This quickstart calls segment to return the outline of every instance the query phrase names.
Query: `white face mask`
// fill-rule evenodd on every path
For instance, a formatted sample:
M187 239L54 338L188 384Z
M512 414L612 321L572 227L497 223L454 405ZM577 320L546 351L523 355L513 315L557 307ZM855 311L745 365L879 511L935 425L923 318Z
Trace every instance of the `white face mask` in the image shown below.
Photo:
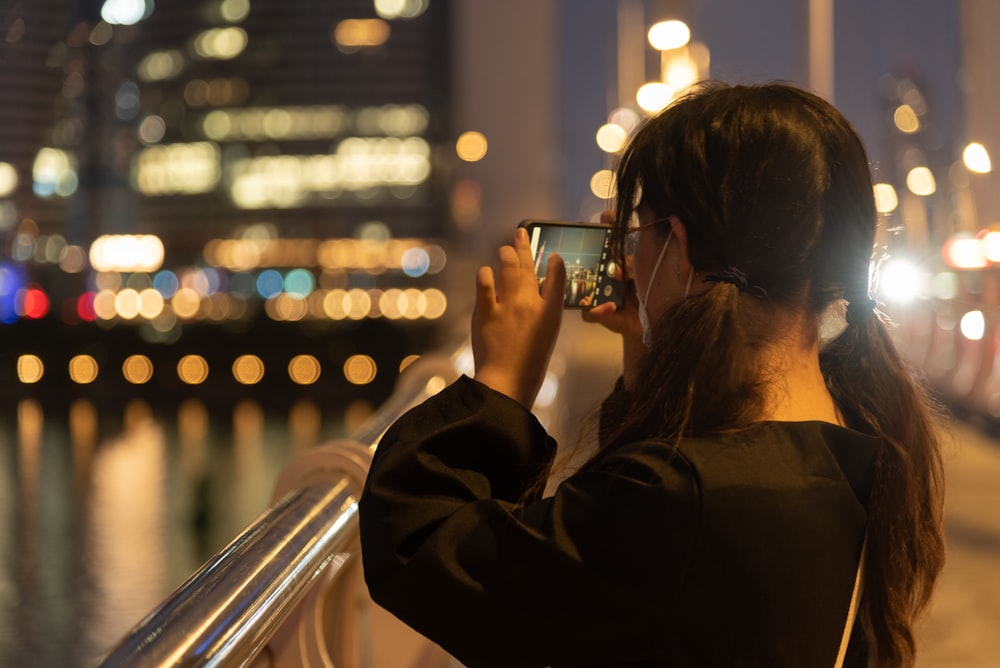
M642 331L642 342L648 350L652 348L653 338L652 324L651 324L646 306L649 295L658 269L661 264L668 246L672 237L672 230L668 235L667 239L655 263L642 298L637 295L638 305L638 314ZM684 295L684 299L688 298L694 273L693 267L688 278Z

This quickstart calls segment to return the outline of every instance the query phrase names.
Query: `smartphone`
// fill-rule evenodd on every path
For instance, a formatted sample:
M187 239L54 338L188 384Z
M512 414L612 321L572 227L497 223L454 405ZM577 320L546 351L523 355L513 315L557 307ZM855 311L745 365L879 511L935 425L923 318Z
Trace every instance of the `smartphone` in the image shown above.
M528 219L519 224L528 232L537 280L541 289L550 255L555 253L561 256L565 264L567 275L564 304L565 308L590 308L610 301L620 308L623 300L623 287L613 262L610 246L610 226L590 223Z

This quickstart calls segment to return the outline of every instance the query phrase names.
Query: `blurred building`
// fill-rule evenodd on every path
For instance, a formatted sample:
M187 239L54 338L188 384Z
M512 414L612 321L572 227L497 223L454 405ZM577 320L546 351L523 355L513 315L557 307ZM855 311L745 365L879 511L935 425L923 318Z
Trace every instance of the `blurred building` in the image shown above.
M10 343L0 354L0 376L28 394L66 385L86 393L188 389L226 396L262 382L268 392L316 383L338 395L363 392L373 382L383 396L406 359L434 343L435 325L448 309L438 278L447 261L448 183L453 155L450 124L449 25L447 3L422 0L252 2L245 0L154 2L150 0L44 0L17 4L0 16L0 87L7 102L0 110L0 309L0 334Z

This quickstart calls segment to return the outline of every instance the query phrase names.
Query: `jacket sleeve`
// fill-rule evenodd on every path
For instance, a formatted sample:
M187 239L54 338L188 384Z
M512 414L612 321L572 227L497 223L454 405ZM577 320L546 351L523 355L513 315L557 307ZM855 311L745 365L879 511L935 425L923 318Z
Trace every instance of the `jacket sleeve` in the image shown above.
M379 445L359 506L364 575L374 600L469 666L540 666L640 660L656 655L674 592L692 553L700 504L697 485L685 462L660 443L638 443L584 468L563 482L552 497L542 499L531 491L553 457L555 445L531 414L514 401L464 377L438 395L404 415L386 434Z

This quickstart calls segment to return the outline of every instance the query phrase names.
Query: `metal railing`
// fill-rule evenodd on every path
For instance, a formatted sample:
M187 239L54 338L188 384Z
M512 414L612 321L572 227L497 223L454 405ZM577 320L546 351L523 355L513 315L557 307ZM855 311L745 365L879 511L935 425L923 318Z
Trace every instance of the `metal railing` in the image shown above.
M103 668L123 666L320 666L331 668L335 665L314 617L328 605L320 588L328 588L357 551L357 501L376 444L388 426L407 409L444 388L458 374L462 353L452 357L424 357L405 371L394 393L351 440L321 446L301 454L284 469L276 486L274 504L122 638L98 664ZM372 665L372 659L363 647L347 651L355 665ZM313 636L303 644L301 628Z

